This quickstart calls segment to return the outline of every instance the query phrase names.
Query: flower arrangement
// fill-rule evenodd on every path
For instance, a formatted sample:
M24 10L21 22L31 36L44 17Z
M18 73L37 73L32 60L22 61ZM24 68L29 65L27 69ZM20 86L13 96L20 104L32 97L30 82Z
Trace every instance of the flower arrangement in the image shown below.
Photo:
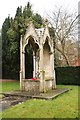
M33 80L39 80L39 78L30 78Z

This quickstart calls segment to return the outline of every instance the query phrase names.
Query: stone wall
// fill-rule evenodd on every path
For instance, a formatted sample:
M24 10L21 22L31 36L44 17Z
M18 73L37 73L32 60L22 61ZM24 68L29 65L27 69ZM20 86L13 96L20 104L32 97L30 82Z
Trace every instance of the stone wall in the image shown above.
M34 93L35 94L40 92L40 80L36 80L26 79L24 80L25 84L25 91L30 91ZM52 85L53 80L51 79L47 79L49 80L45 80L45 86L46 90L48 90L52 89L52 87L53 83Z
M38 80L32 80L28 79L26 80L27 79L24 80L25 84L25 91L31 91L35 93L35 92L39 92L40 81Z

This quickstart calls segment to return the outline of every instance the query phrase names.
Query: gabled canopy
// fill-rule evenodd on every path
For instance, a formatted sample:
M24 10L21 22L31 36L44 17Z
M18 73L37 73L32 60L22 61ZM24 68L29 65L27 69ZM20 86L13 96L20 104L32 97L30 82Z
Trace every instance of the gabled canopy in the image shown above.
M48 28L48 22L45 22L45 27L43 28L36 29L33 24L31 20L30 23L26 31L25 35L23 39L23 43L22 41L23 45L23 48L25 48L25 47L28 43L30 39L33 39L34 43L38 45L39 47L41 43L40 41L42 41L43 46L46 42L47 40L49 47L50 45L51 52L53 48L53 44L51 40Z

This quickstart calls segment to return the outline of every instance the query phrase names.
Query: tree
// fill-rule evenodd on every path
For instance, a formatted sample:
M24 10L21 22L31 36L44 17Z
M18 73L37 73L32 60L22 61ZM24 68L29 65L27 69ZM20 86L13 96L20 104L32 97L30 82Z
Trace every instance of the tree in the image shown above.
M15 17L14 18L10 18L10 16L8 16L3 23L2 28L2 51L3 49L2 54L2 60L3 58L2 64L3 70L2 68L3 77L10 78L19 79L19 73L20 67L19 69L20 64L19 66L20 62L20 38L22 34L24 37L24 34L29 24L29 22L32 18L32 20L35 24L36 28L40 27L41 26L43 21L40 15L38 14L34 14L32 10L32 5L28 2L27 6L24 7L23 12L22 10L22 6L18 7L16 11Z
M55 40L54 42L55 46L55 50L57 50L61 55L65 59L66 65L69 65L69 62L68 57L65 52L66 46L66 41L76 39L76 33L77 35L76 30L77 20L78 16L77 15L75 16L74 14L70 14L66 11L68 10L62 10L62 8L57 8L57 11L52 12L52 14L50 15L48 15L48 17L51 27L54 29L55 33Z
M29 1L27 4L28 5L24 7L23 14L24 18L28 17L26 18L28 18L32 17L33 13L32 10L32 6Z
M10 45L7 33L8 29L10 28L11 22L10 16L7 17L9 18L6 18L2 26L2 74L6 75L8 73L6 72L8 69L8 67L10 63L10 55L9 52L10 54L9 49L9 45ZM5 70L5 68L6 68L6 69Z
M34 25L36 28L40 28L42 26L43 22L43 20L41 16L37 13L35 15L34 13L33 19Z

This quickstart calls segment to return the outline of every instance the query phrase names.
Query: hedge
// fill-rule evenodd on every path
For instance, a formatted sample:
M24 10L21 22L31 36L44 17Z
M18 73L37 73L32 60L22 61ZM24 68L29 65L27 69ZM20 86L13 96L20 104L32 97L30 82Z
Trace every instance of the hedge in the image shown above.
M80 85L80 66L76 67L69 66L67 67L59 67L55 68L56 74L56 80L57 84L64 84L67 85L65 84L72 85Z

